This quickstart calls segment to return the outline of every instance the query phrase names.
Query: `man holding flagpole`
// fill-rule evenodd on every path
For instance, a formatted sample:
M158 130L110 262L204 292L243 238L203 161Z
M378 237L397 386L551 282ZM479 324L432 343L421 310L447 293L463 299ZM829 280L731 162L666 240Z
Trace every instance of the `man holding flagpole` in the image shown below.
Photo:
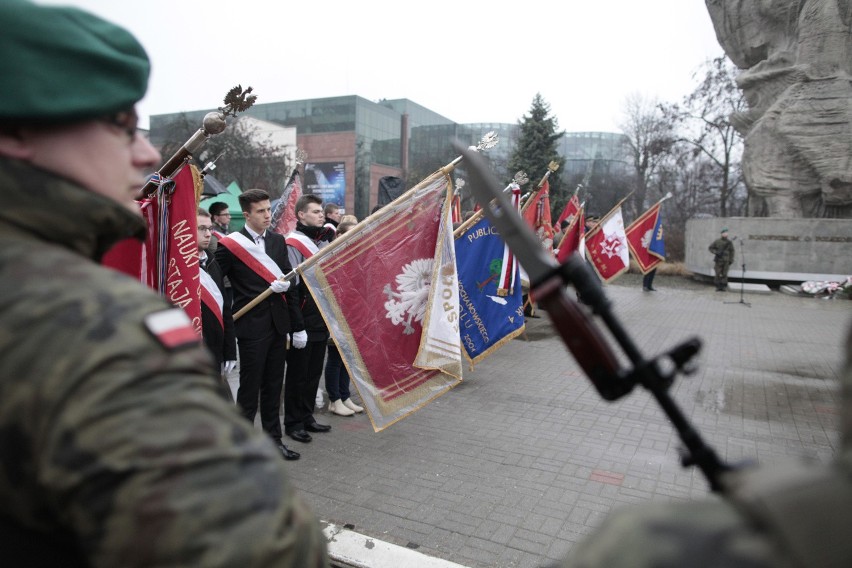
M224 275L229 277L234 295L234 310L238 311L269 288L273 293L235 322L240 359L240 380L237 401L245 417L253 423L258 410L258 394L260 398L260 414L263 429L273 440L286 460L296 460L301 456L283 444L280 416L280 407L287 349L287 336L292 333L292 346L297 349L305 348L307 338L297 296L288 283L280 278L291 271L284 237L269 230L272 212L268 192L258 189L250 189L239 195L239 201L247 223L242 230L228 235L220 241L215 255Z
M625 231L628 245L643 275L643 291L656 291L653 287L653 281L657 266L665 260L665 249L663 235L661 204L673 195L669 193L636 219Z

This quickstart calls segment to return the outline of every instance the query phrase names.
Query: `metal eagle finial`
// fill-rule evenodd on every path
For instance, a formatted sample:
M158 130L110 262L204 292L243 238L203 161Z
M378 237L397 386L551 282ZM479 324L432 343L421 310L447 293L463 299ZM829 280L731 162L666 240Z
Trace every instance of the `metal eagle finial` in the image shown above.
M224 99L225 106L218 109L226 116L232 116L236 117L237 113L245 111L253 105L257 98L256 95L251 94L253 89L250 85L247 89L243 90L240 84L228 91Z

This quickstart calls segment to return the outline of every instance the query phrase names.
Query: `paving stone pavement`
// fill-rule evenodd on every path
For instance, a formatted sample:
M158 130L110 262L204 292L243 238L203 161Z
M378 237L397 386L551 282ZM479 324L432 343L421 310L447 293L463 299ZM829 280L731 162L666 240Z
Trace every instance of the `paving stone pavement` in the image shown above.
M293 444L303 459L287 463L294 482L320 518L373 537L470 567L540 567L561 558L615 507L648 501L674 501L709 497L708 485L699 471L680 467L677 436L652 397L640 388L615 403L603 402L553 331L543 311L540 318L528 319L526 336L513 341L465 375L463 383L434 402L382 432L374 433L367 416L341 417L320 411L320 421L333 425L332 433L314 435L311 444ZM747 296L751 308L738 303L739 295L690 290L662 290L652 294L637 288L611 286L606 289L616 313L646 356L661 352L694 335L704 341L695 375L678 378L670 393L710 445L728 462L752 459L762 464L800 458L830 462L838 446L840 344L852 320L852 302L790 297L778 293Z

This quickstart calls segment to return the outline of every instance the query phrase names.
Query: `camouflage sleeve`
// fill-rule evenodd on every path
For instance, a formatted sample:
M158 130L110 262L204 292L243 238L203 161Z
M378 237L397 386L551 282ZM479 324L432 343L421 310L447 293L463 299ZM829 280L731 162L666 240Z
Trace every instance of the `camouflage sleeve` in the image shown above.
M584 541L575 545L567 559L560 565L564 568L636 568L668 566L675 567L700 566L704 568L722 568L736 566L784 568L791 565L777 553L769 539L747 523L728 503L717 501L674 504L647 504L623 509L610 514L599 529Z
M328 566L325 541L317 521L289 481L284 461L270 440L245 419L218 393L210 356L199 347L167 349L144 327L144 315L167 307L135 284L116 283L109 293L83 293L71 304L53 306L52 325L26 335L22 353L41 349L56 356L37 358L31 364L32 377L44 377L33 394L35 417L31 431L39 496L43 494L52 519L75 539L94 566L272 566L301 567Z

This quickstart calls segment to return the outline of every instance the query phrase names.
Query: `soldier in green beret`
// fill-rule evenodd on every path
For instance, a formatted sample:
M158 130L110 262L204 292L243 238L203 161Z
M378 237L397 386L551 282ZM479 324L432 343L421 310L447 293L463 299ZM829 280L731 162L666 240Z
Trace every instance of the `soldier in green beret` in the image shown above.
M144 235L145 227L133 197L160 160L158 152L136 130L135 104L148 88L149 60L140 43L125 30L76 8L40 6L24 0L2 0L0 10L0 196L0 401L0 559L8 566L328 566L325 543L319 524L290 484L280 451L222 396L211 356L203 349L185 314L134 280L97 264L103 253L121 238Z
M714 272L715 276L714 281L717 291L725 292L727 288L727 281L728 269L734 260L735 252L733 242L728 239L728 230L725 226L721 231L720 237L713 242L708 249L714 256Z

